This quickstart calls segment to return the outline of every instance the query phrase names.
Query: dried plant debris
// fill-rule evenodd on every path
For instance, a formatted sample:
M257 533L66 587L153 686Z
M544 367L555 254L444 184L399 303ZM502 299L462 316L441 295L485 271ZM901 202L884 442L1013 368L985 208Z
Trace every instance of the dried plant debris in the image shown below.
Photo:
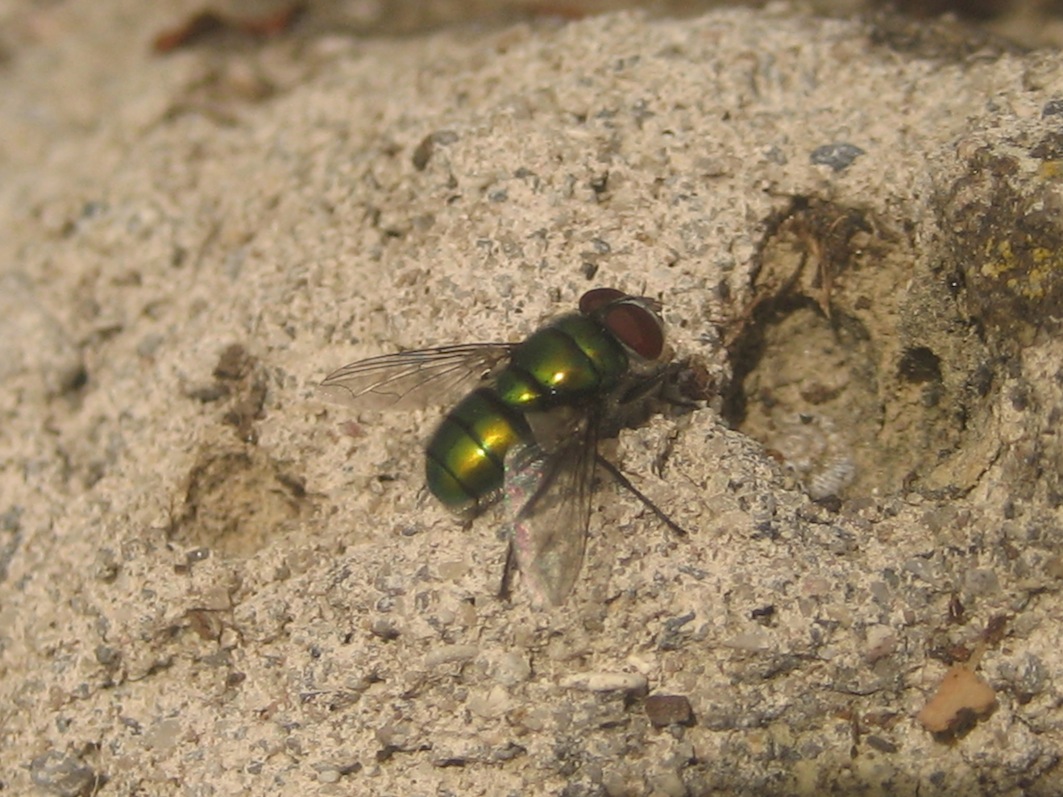
M211 36L221 33L236 33L240 38L254 40L277 36L290 30L305 8L301 3L294 3L270 13L257 16L238 16L225 14L211 9L205 9L193 14L180 24L159 33L153 41L153 50L159 54L167 54L181 48L197 44Z
M238 438L243 442L253 445L257 443L257 432L254 427L255 422L261 420L264 416L267 388L266 374L257 359L241 344L231 344L222 351L213 372L214 383L189 389L185 395L206 404L225 401L222 422L235 428Z

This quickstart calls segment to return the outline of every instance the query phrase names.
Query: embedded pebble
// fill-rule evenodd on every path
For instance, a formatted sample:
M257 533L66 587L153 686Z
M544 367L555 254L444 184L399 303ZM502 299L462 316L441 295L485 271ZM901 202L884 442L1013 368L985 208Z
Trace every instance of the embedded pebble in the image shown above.
M598 692L620 691L634 694L645 693L648 687L648 681L646 677L637 673L613 672L588 672L565 677L559 682L562 687Z
M933 733L940 733L958 730L960 726L971 719L986 714L996 702L995 692L985 680L964 665L954 665L944 675L937 691L927 704L916 716L925 729Z
M319 771L317 777L319 782L329 784L338 782L341 776L340 770L330 767Z
M653 789L651 794L663 797L685 797L690 793L679 774L675 772L663 772L653 775L648 779Z
M0 277L0 337L6 342L0 349L0 378L7 382L22 372L34 371L46 392L55 395L61 394L77 386L84 378L84 367L79 350L55 317L39 302L28 279L20 273L11 272Z
M884 625L875 625L867 629L867 648L865 654L865 660L869 663L873 663L893 653L896 647L897 641L896 635L891 627Z
M488 664L488 670L491 676L499 683L507 686L511 686L526 680L531 676L531 668L526 658L518 653L511 651L504 653Z
M93 769L75 757L66 755L54 750L34 758L29 765L33 784L50 793L62 797L80 797L92 793L99 781Z
M688 698L682 695L673 695L657 694L648 696L644 702L644 709L652 725L659 728L675 724L682 725L693 725L694 717L693 710Z
M999 582L995 570L984 568L974 568L965 573L963 585L965 594L969 596L986 596L996 594L1000 589Z
M456 644L441 647L430 651L425 657L425 665L432 667L450 663L471 661L480 650L476 645L464 645Z
M864 150L858 146L847 142L833 142L816 148L810 155L810 159L813 164L829 166L835 172L842 171L849 167L859 156L866 154Z
M142 736L143 742L148 748L160 751L169 751L178 744L183 728L182 722L175 718L161 720L153 724Z
M733 649L756 652L770 649L771 645L770 639L766 635L753 631L736 635L724 643L725 646Z
M467 702L467 706L472 713L485 718L492 718L500 716L508 710L511 704L507 691L502 686L495 686L487 692L472 695Z
M936 578L933 565L924 559L917 557L911 557L904 562L902 566L903 570L928 583L935 584L940 580Z

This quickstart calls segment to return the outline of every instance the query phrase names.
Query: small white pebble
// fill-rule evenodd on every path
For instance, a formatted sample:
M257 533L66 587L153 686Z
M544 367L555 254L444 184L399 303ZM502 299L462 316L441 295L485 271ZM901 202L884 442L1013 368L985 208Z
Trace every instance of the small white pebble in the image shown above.
M648 687L648 681L646 677L637 673L613 672L588 672L565 677L560 681L560 685L565 688L583 689L588 691L599 692L619 691L637 693L646 691Z

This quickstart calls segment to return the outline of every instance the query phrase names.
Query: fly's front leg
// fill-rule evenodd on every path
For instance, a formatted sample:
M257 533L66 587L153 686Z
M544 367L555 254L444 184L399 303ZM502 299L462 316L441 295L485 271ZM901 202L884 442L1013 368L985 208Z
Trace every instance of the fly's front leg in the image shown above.
M621 407L652 398L672 406L691 410L701 408L709 397L708 392L699 382L696 374L697 368L688 360L670 363L656 373L641 380L633 385L616 400Z

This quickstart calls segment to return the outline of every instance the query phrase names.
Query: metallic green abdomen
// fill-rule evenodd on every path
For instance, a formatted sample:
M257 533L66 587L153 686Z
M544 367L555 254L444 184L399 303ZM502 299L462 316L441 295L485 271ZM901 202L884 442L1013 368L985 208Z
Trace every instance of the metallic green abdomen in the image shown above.
M469 394L445 417L427 447L426 478L429 489L443 504L458 512L477 508L482 501L491 499L503 488L505 456L518 442L534 442L523 413L579 404L584 400L601 397L617 386L629 365L622 345L602 325L579 313L561 317L535 333L513 350L510 362L497 376L494 385L482 387Z
M505 455L513 445L530 437L530 432L522 415L503 404L491 388L483 387L466 396L443 420L426 449L426 481L430 491L444 504L455 511L465 511L475 508L481 500L495 493L502 488Z

